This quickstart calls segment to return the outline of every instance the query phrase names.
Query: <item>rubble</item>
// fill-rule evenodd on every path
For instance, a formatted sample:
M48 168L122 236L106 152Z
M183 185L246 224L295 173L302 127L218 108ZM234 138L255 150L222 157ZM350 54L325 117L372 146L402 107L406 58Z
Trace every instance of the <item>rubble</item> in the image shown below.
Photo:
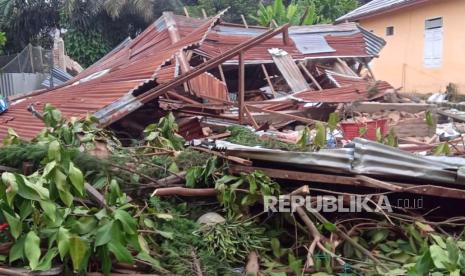
M463 218L451 218L448 207L460 206L465 197L463 125L445 120L443 116L456 120L460 113L401 94L387 82L375 79L368 65L386 42L353 23L294 27L286 25L272 29L227 23L220 20L223 13L208 19L197 19L166 13L138 37L124 42L99 61L71 80L54 89L38 91L13 100L8 110L0 115L0 138L5 142L0 151L2 213L10 228L7 239L9 266L41 271L66 271L99 273L145 273L201 275L237 275L244 271L274 275L347 272L400 275L433 271L459 274L464 268L434 262L434 256L442 255L464 259L463 237L457 235L457 246L451 237L463 231ZM397 198L420 196L435 201L447 200L450 205L433 217L406 206L396 206L393 212L344 214L325 212L307 212L301 205L289 214L263 212L264 196L293 195L322 195L340 195L342 208L355 196L382 198L387 195ZM29 273L5 268L8 275ZM460 262L447 259L444 263Z

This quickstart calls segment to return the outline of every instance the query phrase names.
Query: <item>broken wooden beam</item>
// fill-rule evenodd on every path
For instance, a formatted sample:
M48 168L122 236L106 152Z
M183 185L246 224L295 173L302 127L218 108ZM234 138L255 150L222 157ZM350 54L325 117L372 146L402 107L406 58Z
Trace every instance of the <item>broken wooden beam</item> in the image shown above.
M282 179L302 181L340 185L389 190L395 192L401 192L424 195L439 197L459 199L465 199L465 190L428 184L418 185L409 183L389 182L379 180L375 183L367 178L360 179L353 176L343 176L326 173L328 174L320 173L306 172L287 170L265 168L261 167L243 166L231 164L228 171L233 174L238 174L242 172L249 173L256 171L261 171L271 178L278 179ZM400 191L398 187L403 188Z

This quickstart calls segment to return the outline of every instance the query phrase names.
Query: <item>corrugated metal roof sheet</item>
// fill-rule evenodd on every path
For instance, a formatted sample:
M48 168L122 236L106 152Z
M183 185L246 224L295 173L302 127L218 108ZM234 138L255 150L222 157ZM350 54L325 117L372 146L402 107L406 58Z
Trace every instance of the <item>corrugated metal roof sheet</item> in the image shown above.
M417 155L410 153L382 144L356 137L353 141L353 147L340 149L326 149L315 152L296 152L245 146L230 143L223 141L215 141L216 148L226 148L229 155L256 160L275 162L291 167L311 170L328 171L351 174L359 174L385 177L394 180L405 180L431 183L456 184L463 185L459 178L459 169L462 164L452 164L452 161L433 160L427 157Z
M394 88L388 83L383 81L377 81L375 89L370 89L370 84L365 81L356 83L338 88L326 89L319 91L306 91L293 94L292 96L299 99L310 102L340 103L349 102L370 100L382 97L388 89Z
M384 40L371 33L362 31L356 23L343 23L335 25L327 24L308 26L294 26L289 28L290 44L282 47L282 36L280 35L247 51L245 58L247 63L272 62L271 56L267 52L268 48L278 47L278 46L293 56L294 59L326 58L335 57L372 57L377 55L385 43ZM219 55L238 44L245 41L251 37L256 36L266 31L266 29L253 27L249 28L239 25L225 25L219 24L209 33L203 45L196 52L208 58ZM306 42L317 35L325 41L325 48L309 51L299 46L299 42ZM237 58L228 62L231 63L237 63Z
M395 8L400 8L420 3L430 1L428 0L374 0L342 16L336 20L336 22L349 21L357 20L359 18L375 14L382 12L388 11Z
M191 31L189 35L182 38L179 42L172 44L162 16L135 39L120 46L72 80L60 87L47 91L40 91L16 100L12 102L9 110L0 116L0 140L7 134L8 128L13 128L22 138L29 139L33 138L44 126L42 122L26 110L29 105L34 105L37 110L42 110L45 104L49 103L60 109L66 118L76 117L83 118L88 114L103 110L114 104L122 103L125 99L132 97L131 93L146 83L155 80L159 83L174 79L174 70L172 66L161 67L166 64L173 63L173 55L181 49L185 49L195 45L199 45L204 40L205 35L218 20L219 16L203 22L196 28Z

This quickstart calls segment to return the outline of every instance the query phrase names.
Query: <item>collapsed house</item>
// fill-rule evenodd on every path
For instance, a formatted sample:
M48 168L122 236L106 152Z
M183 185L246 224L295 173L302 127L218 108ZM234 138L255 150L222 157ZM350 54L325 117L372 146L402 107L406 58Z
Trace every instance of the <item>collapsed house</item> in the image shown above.
M27 109L41 111L47 102L60 109L66 118L82 118L89 114L95 116L103 126L109 126L128 135L139 133L149 122L153 122L165 110L175 111L179 117L201 116L243 123L254 121L261 123L269 120L263 113L280 118L309 122L308 115L313 105L308 103L319 103L318 107L334 103L360 101L380 98L391 86L384 82L371 82L372 77L362 78L359 74L379 52L385 42L353 23L294 27L286 26L271 30L264 28L225 23L221 21L221 13L213 18L204 20L185 17L167 12L135 39L127 39L99 61L71 80L53 89L34 92L14 98L8 111L0 116L0 139L6 135L9 128L14 129L22 138L31 139L42 129L44 123Z
M345 23L336 25L284 26L272 29L221 22L222 13L209 19L195 19L166 12L135 39L127 39L100 60L73 79L53 89L37 91L13 99L8 111L0 115L0 139L4 138L11 127L22 139L31 139L44 127L40 112L47 103L59 109L66 118L83 118L89 114L95 117L101 126L111 128L122 140L140 137L145 127L168 112L174 112L182 135L188 140L205 137L232 124L248 125L256 130L273 130L292 129L328 119L329 114L336 111L344 118L349 114L352 119L365 116L376 117L375 112L397 110L395 114L379 115L388 119L371 120L375 126L367 130L373 138L378 127L384 135L392 127L405 142L401 149L415 152L431 149L440 142L432 139L428 142L408 139L412 136L426 136L435 133L435 127L424 123L426 114L435 108L431 105L397 98L395 89L387 82L376 80L368 65L385 44L383 40L354 23ZM420 159L401 151L389 154L387 149L361 141L355 144L355 150L329 150L328 156L324 153L310 153L304 156L296 153L266 152L266 156L281 156L275 160L269 160L262 154L242 148L239 157L266 162L277 162L302 168L296 160L315 160L320 163L329 156L339 156L336 163L331 163L322 170L326 175L336 167L348 167L337 176L316 178L327 182L383 188L398 191L415 191L418 180L452 185L451 190L438 192L441 188L436 186L418 192L433 195L464 197L455 189L463 180L463 173L459 165L431 159ZM427 178L426 168L438 167L437 178ZM356 123L357 128L347 140L358 137L360 129L369 123ZM219 148L227 149L233 155L238 152L233 146L220 144ZM407 180L398 185L382 182L383 179ZM358 175L373 175L381 180L353 178ZM398 159L406 160L401 169L394 165ZM411 170L417 169L422 173L411 179ZM371 157L384 154L386 158L372 161ZM368 147L373 148L373 152L356 151ZM299 175L303 172L296 170L297 180L304 180ZM287 164L284 160L293 160L294 164ZM374 161L376 174L370 166ZM312 168L320 170L321 164ZM269 169L261 168L274 175ZM376 100L388 102L369 102Z

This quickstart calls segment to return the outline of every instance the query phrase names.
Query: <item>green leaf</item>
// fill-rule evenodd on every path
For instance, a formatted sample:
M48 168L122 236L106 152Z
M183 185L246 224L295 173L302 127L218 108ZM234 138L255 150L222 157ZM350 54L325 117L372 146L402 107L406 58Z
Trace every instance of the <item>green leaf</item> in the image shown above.
M130 214L123 210L119 209L114 212L114 218L119 221L120 221L122 225L125 232L129 234L136 234L137 232L137 225L136 221Z
M68 207L72 206L73 200L74 198L72 194L70 193L68 184L66 180L67 178L65 174L58 169L55 172L54 180L58 190L60 198L64 204Z
M54 160L58 162L61 160L61 151L60 153L61 148L60 144L56 139L49 144L48 153L48 157L50 160Z
M109 250L113 253L116 258L119 262L131 264L135 261L134 260L129 250L120 243L116 241L112 241L107 245Z
M161 235L164 238L173 240L174 238L174 234L171 232L159 230L155 230L157 234Z
M109 275L111 271L112 263L110 255L110 253L107 246L102 246L98 248L98 254L101 262L102 270L102 271L105 276Z
M57 166L57 162L56 161L52 161L48 163L47 163L44 169L43 174L44 177L48 176L53 170Z
M335 232L337 229L336 225L332 223L328 222L327 223L323 223L323 227L327 230L331 232Z
M157 213L154 215L158 218L165 220L171 220L173 219L173 215L164 213Z
M15 214L14 216L5 211L3 211L3 214L8 223L10 230L11 235L16 239L21 235L22 231L22 224L18 215Z
M153 267L157 269L163 269L159 261L155 259L145 252L141 252L135 257L138 259L151 264L152 266Z
M109 243L111 239L111 233L113 225L113 221L106 223L103 226L99 227L96 233L95 242L95 247L103 245Z
M438 245L442 248L444 249L446 248L446 244L444 240L440 235L432 234L431 235L431 236L436 243Z
M70 162L69 169L69 177L71 181L71 183L76 189L79 193L81 195L83 195L84 187L84 178L82 173L81 170L80 170L74 166L73 162Z
M445 269L445 264L448 263L449 259L449 255L447 251L441 248L440 246L436 245L431 245L429 249L430 249L431 258L436 268L441 269Z
M194 188L197 181L201 176L203 171L203 168L199 167L190 167L192 168L188 169L186 176L186 187L190 188Z
M36 270L42 271L46 271L51 269L52 265L52 261L58 254L58 249L56 248L51 248L53 249L49 249L43 258L41 259L39 264Z
M71 237L69 230L63 227L60 227L58 231L57 236L58 250L62 261L66 255L69 251L70 243L70 235Z
M39 203L44 211L44 212L49 219L53 222L55 222L56 218L56 205L53 203L48 201L41 200Z
M415 265L414 270L417 274L418 275L427 275L427 274L431 269L433 266L433 261L431 258L430 251L428 250L420 257Z
M69 252L72 262L74 271L79 271L84 263L86 254L88 249L88 245L86 241L77 236L73 236L70 238L69 247Z
M376 244L384 240L388 237L389 233L389 231L385 229L380 229L382 230L376 230L372 236L371 241L372 244Z
M339 114L335 112L331 113L330 113L328 121L328 125L329 129L331 132L335 130L339 121Z
M138 235L138 242L140 247L142 251L148 253L149 255L150 251L149 246L147 242L143 236L144 235Z
M428 111L425 113L425 117L427 126L431 128L434 127L434 119L431 111Z
M313 142L314 146L318 148L322 148L325 146L326 142L326 130L325 126L321 123L317 123L316 126L316 134Z
M40 239L34 231L30 231L27 235L25 240L24 247L24 253L29 262L29 266L32 270L36 270L37 266L38 266L41 253L40 248Z
M9 262L10 264L15 261L20 259L24 259L24 249L25 237L24 235L16 241L12 247L9 252Z
M451 151L448 143L446 142L438 145L434 150L434 155L438 156L442 155L446 155L447 156L451 154Z
M7 200L8 205L12 207L13 200L15 196L18 191L18 186L17 182L16 177L13 173L6 172L2 174L2 181L5 185L5 192Z

